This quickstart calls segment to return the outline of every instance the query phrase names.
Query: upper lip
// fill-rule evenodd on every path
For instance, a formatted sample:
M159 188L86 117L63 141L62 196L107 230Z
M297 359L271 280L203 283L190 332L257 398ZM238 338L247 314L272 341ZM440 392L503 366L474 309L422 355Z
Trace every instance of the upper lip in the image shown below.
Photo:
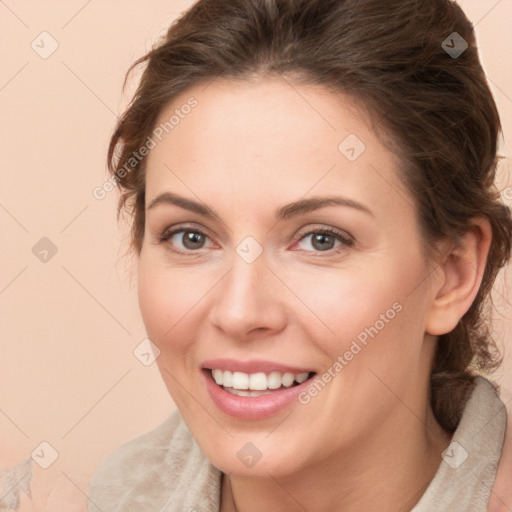
M275 371L281 373L292 373L296 374L303 373L308 373L313 371L309 368L300 367L287 365L271 361L258 359L246 360L245 361L225 358L218 358L205 361L200 366L205 369L216 369L233 372L237 371L249 374L261 372L268 373Z

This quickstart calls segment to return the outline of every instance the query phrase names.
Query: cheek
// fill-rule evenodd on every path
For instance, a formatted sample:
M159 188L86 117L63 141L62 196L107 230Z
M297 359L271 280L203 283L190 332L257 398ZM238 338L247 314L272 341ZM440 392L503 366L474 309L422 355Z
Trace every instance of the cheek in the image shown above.
M138 271L138 295L139 307L148 337L158 348L160 352L156 362L164 382L172 399L182 411L187 411L190 405L188 394L184 393L182 383L187 381L194 366L194 362L191 358L193 353L191 349L199 337L192 321L196 312L195 307L204 292L198 289L190 278L190 273L182 270L165 268L148 260L141 259Z
M161 356L157 362L168 367L172 366L174 371L179 371L178 366L184 362L195 363L187 360L192 356L192 349L197 341L201 338L199 331L203 324L208 312L209 295L219 279L218 273L206 268L202 269L181 266L171 267L163 263L151 254L141 258L138 269L138 298L140 311L148 336L160 350Z
M174 334L187 322L187 313L200 298L201 291L193 280L189 279L189 273L176 270L166 269L148 259L142 258L138 270L138 300L141 313L149 338L159 347L162 352L171 348L169 341L172 341L172 347L178 349L182 338Z
M407 292L407 278L402 271L400 278L389 268L383 269L377 266L373 269L369 265L364 268L341 269L336 272L323 270L308 274L300 273L290 274L284 278L300 302L296 301L298 310L303 310L315 324L324 327L324 332L332 340L346 340L354 338L360 333L375 324L380 330L384 321L386 326L397 317L397 310L401 309L405 301Z
M138 298L141 314L148 334L151 340L157 344L162 335L173 325L171 323L172 319L170 313L173 309L173 304L168 301L172 299L173 294L167 291L169 286L165 279L159 279L160 272L148 262L142 258L138 270Z
M425 292L419 284L424 278L424 270L420 258L391 264L383 259L357 268L343 269L337 273L317 272L300 276L289 274L289 283L293 282L293 291L308 307L298 306L305 311L301 326L308 325L305 321L306 316L313 320L308 328L310 337L326 356L325 363L331 366L341 355L350 365L355 376L362 368L367 368L370 363L376 368L391 368L394 364L411 362L419 356L424 332L422 320L426 313L426 303L422 298ZM359 363L353 364L356 359Z

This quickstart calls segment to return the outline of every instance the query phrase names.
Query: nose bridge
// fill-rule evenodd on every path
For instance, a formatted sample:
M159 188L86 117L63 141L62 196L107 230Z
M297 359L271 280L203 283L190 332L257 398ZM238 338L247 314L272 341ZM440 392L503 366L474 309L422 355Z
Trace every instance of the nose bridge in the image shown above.
M265 286L268 285L268 276L269 270L266 264L266 260L263 254L252 261L245 259L239 253L237 248L237 253L233 255L231 270L224 285L222 293L223 297L227 302L233 314L238 310L240 315L247 318L251 310L255 312L259 304L260 308L264 301L270 299L270 295L264 293Z
M233 255L231 269L219 285L215 298L212 320L218 327L236 337L240 337L255 329L280 329L284 320L283 305L272 291L276 283L272 283L273 275L267 264L267 260L264 253L260 250L258 255L253 242L249 240L240 244Z

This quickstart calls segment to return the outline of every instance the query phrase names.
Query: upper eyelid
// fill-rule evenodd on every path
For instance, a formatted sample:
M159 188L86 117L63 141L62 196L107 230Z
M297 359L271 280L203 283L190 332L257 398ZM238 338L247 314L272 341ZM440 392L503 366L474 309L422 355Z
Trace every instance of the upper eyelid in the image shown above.
M329 226L324 226L319 225L315 226L298 230L296 236L304 236L308 234L312 234L313 232L332 231L342 237L346 234L346 238L353 239L353 236L347 231L342 229ZM196 231L206 235L210 237L208 233L209 229L202 227L197 227L192 224L181 225L177 225L164 228L160 233L162 235L170 234L171 233L175 234L177 232L189 230L190 231Z
M208 230L202 227L196 227L192 225L186 225L182 226L178 225L177 226L173 226L166 228L159 233L158 237L166 237L174 236L177 232L185 231L198 232L206 236L211 239L213 238L208 234Z

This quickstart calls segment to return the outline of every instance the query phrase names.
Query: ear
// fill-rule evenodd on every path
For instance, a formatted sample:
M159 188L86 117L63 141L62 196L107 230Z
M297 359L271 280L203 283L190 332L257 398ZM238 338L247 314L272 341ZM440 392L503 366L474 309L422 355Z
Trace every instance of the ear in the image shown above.
M492 229L488 220L484 218L476 218L471 221L471 227L461 239L446 245L439 266L440 280L435 280L437 286L433 291L433 299L429 313L427 317L426 332L432 335L441 335L452 331L474 301L481 283L486 264L492 237Z

